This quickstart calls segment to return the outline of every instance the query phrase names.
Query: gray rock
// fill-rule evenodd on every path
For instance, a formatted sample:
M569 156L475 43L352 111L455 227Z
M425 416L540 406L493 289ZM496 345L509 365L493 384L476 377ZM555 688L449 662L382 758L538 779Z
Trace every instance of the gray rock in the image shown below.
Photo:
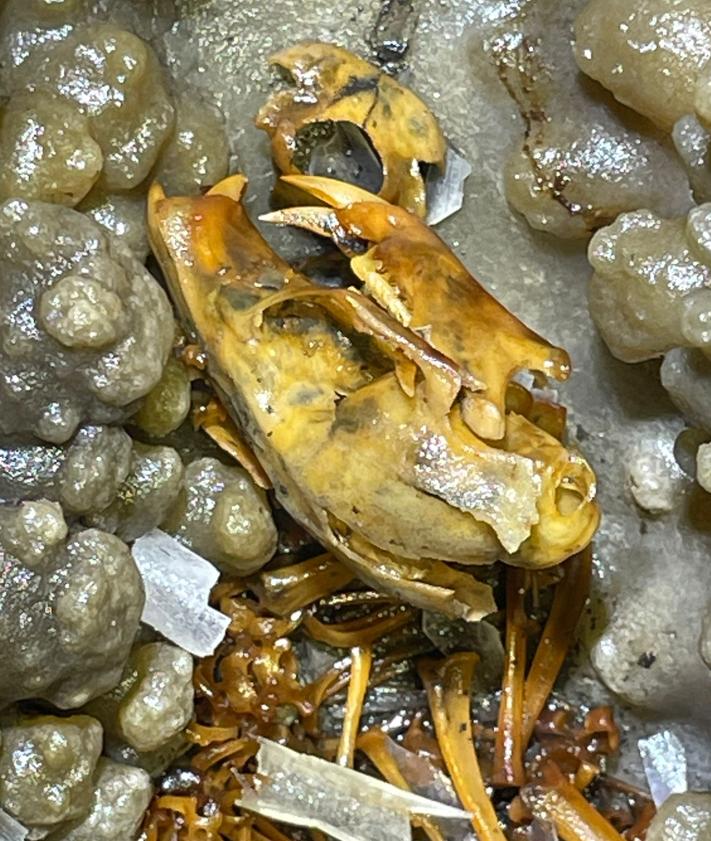
M131 454L131 439L122 429L100 426L84 426L79 429L72 441L64 445L33 443L11 438L0 443L0 499L7 502L43 499L61 502L67 512L79 514L102 508L112 501L120 484L129 473Z
M131 466L132 443L130 437L121 429L105 427L83 427L76 435L66 453L66 457L59 480L59 500L66 511L79 514L106 508L115 497L119 488L127 477Z
M686 169L697 203L707 202L711 200L711 133L704 128L695 116L685 115L675 123L672 135L674 145Z
M711 606L707 611L702 622L701 631L699 639L699 652L703 660L709 669L711 669Z
M653 514L659 514L671 511L682 501L685 484L684 475L675 458L672 442L668 440L644 441L633 446L627 462L627 481L634 500L644 510Z
M31 433L54 444L68 440L82 421L101 423L125 419L136 400L148 393L160 378L173 338L173 316L164 292L131 254L111 241L95 223L71 209L47 204L11 200L0 206L0 268L4 277L0 295L0 433Z
M81 715L64 718L45 716L21 720L15 725L3 728L0 752L0 806L28 828L51 829L65 821L81 818L89 809L92 801L93 776L102 746L102 729L99 723L90 717Z
M88 120L74 104L65 101L51 92L34 91L13 97L3 110L0 132L0 158L3 162L0 172L0 198L21 198L75 206L91 189L101 172L103 161L102 151L90 133Z
M178 647L167 643L157 642L138 646L132 652L119 684L108 693L90 703L87 710L101 721L109 735L124 742L139 753L155 752L166 745L186 727L193 715L193 658L189 653Z
M44 44L42 49L35 49L21 65L13 69L10 84L12 94L28 88L53 94L74 105L88 122L89 131L104 156L99 184L108 190L130 190L146 179L174 125L175 113L170 97L164 85L162 72L157 58L150 45L130 32L111 24L77 25L66 37Z
M116 239L124 244L137 258L140 262L144 262L150 250L146 220L146 197L144 188L139 188L133 191L118 193L110 193L97 187L90 192L78 206L77 209L92 219Z
M148 752L139 752L117 737L110 736L106 738L104 751L107 757L120 764L143 769L154 780L167 771L167 769L190 750L192 743L187 740L184 734L180 733L156 750Z
M647 841L709 841L711 837L711 793L691 793L672 795L659 809L647 832Z
M161 643L154 643L141 647L137 652L132 664L137 674L136 680L121 703L118 714L119 729L126 742L138 751L153 751L161 747L187 726L193 714L193 660L190 654L175 646Z
M123 483L119 486L111 504L85 519L88 524L116 534L123 540L129 542L156 527L164 518L177 499L182 486L183 464L177 452L170 447L146 445L134 441L129 470Z
M648 207L666 217L687 211L690 201L688 183L676 157L661 139L661 133L644 120L632 118L599 89L593 96L589 82L577 69L572 49L561 49L561 41L569 34L577 3L539 0L522 9L520 19L503 36L492 39L491 52L525 122L525 131L506 163L503 177L507 198L533 227L565 238L588 237L596 229L613 221L619 213Z
M696 85L711 50L711 11L705 0L679 0L671 5L665 0L645 0L631 8L625 0L590 0L578 16L575 27L575 53L580 69L609 89L617 99L669 130L676 120L694 110Z
M594 272L590 288L590 312L605 341L614 355L623 361L632 362L653 358L677 346L711 348L711 256L704 244L705 231L711 212L710 204L693 209L686 218L665 219L647 210L621 214L615 223L597 232L591 241L588 253Z
M116 684L136 633L143 604L143 589L139 574L125 544L114 536L95 530L80 531L67 538L67 528L58 505L43 501L24 503L17 507L0 507L0 563L4 571L0 586L0 705L26 698L44 698L62 709L77 707Z
M154 176L168 195L190 195L214 184L228 173L229 148L225 134L223 117L214 106L203 100L199 91L188 91L177 94L175 99L176 121L173 134L161 152Z
M711 445L707 443L703 443L699 447L696 454L696 478L701 487L708 492L711 492Z
M163 529L177 538L185 545L226 572L240 575L252 573L262 567L272 556L276 548L277 533L264 493L258 489L243 468L226 466L213 458L204 458L190 464L185 470L185 487L176 505L162 525Z
M672 711L692 713L697 710L709 684L708 674L698 652L698 641L708 598L707 579L700 568L691 573L689 557L702 546L702 542L676 530L671 520L650 524L648 533L630 547L624 564L628 583L616 600L608 620L592 652L592 662L600 677L619 697L636 708L659 713Z
M665 355L661 368L661 380L664 387L679 410L693 425L711 431L711 361L700 351L687 348L675 348Z
M174 20L175 12L173 0L50 0L5 0L0 11L0 55L7 58L0 67L0 94L6 95L13 85L13 79L27 61L32 59L36 52L43 52L46 48L71 36L77 27L87 23L108 22L128 30L148 41L166 32Z
M131 841L136 837L146 809L150 801L153 789L149 775L142 769L120 764L101 757L97 765L92 802L88 813L85 817L50 835L51 841Z
M160 381L145 398L137 414L132 418L132 422L152 438L162 438L177 430L186 419L191 409L191 389L189 373L185 365L174 357L170 357L165 367Z
M10 441L0 446L0 501L15 502L43 499L60 502L66 516L81 517L83 524L116 534L123 540L129 542L158 525L175 502L182 485L183 465L178 453L170 447L147 445L133 441L122 429L107 427L81 427L69 444L63 446Z

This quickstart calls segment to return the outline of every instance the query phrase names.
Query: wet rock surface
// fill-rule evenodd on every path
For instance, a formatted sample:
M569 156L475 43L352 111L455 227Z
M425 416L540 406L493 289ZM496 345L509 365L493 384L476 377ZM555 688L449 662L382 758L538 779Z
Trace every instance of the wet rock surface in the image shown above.
M188 653L178 647L160 643L154 643L141 647L132 659L131 666L136 672L136 680L121 703L118 718L119 731L127 743L138 751L153 751L164 745L187 726L193 714L193 690L192 679L193 659Z
M190 195L216 183L228 173L229 150L221 114L209 101L204 101L198 92L188 90L175 96L176 117L173 132L162 151L154 175L168 195Z
M711 200L711 135L694 115L685 115L676 122L673 129L672 137L675 148L681 159L686 170L697 202L706 202Z
M133 34L110 24L97 24L92 26L78 26L65 38L34 52L12 73L9 83L11 93L27 90L47 92L74 106L80 116L88 121L88 130L98 145L103 160L100 177L102 186L109 190L132 189L144 180L157 160L162 146L174 128L175 110L163 81L163 75L156 55L148 44Z
M66 517L117 535L124 541L131 541L158 525L175 503L182 486L183 464L179 454L172 447L144 444L134 440L120 427L81 427L68 445L61 446L11 439L0 443L0 501L11 503L32 500L59 502Z
M115 534L125 541L130 542L159 525L174 504L181 490L184 470L179 454L173 448L157 445L153 446L134 442L129 470L123 483L119 486L111 504L84 520L89 524Z
M701 351L683 348L675 348L666 354L660 370L661 380L670 397L679 410L690 423L711 431L711 362Z
M581 69L609 89L621 101L668 129L681 117L694 111L698 84L705 65L711 56L711 10L705 0L645 0L631 5L624 0L590 0L576 20L575 29L575 55Z
M92 801L87 816L50 835L52 841L117 841L125 839L133 839L136 835L151 797L153 789L148 773L141 769L114 762L108 759L100 758L97 764Z
M84 530L68 536L66 524L58 504L41 501L0 507L0 556L3 572L0 582L0 639L4 640L0 659L0 705L27 698L43 698L61 708L75 708L115 685L119 678L137 630L143 603L143 590L140 577L126 545L115 536L96 530Z
M604 346L588 314L587 293L591 272L582 244L562 244L531 229L525 219L511 209L505 197L503 169L526 131L519 109L502 84L490 51L491 42L521 28L524 7L538 4L492 0L417 1L417 26L408 32L406 58L398 64L404 80L432 107L446 134L474 168L466 182L464 208L437 229L480 280L535 329L570 350L574 368L572 379L559 390L570 410L568 428L596 469L604 518L596 543L596 573L588 642L596 657L604 645L601 634L608 627L616 645L644 653L634 642L634 624L614 618L641 589L648 595L640 611L655 634L684 631L668 649L674 653L687 643L696 651L705 606L701 596L711 591L711 573L707 560L711 546L690 491L673 511L655 518L637 507L624 480L631 447L663 438L673 442L684 423L660 386L657 364L626 365L614 359ZM345 0L335 0L326 19L319 4L281 0L259 15L226 0L180 0L177 23L162 39L172 71L200 88L222 108L238 165L250 177L250 214L267 211L273 176L266 140L251 122L274 83L265 61L270 53L303 38L332 40L373 59L372 43L382 4L369 0L356 7ZM699 655L638 668L642 681L666 681L688 700L682 713L673 703L646 710L644 718L622 707L623 757L618 772L643 781L635 737L668 726L678 734L689 751L691 784L711 784L706 758L711 747L708 718L701 702L711 688L711 675ZM591 704L612 697L582 659L561 689L572 699ZM264 234L288 256L314 249L311 239L265 228ZM572 29L553 38L553 56L571 53ZM571 19L585 4L577 0L570 4ZM667 531L678 533L678 542L662 540ZM625 671L628 654L618 657L617 668Z
M662 805L647 832L647 841L706 841L711 835L711 795L698 793L674 794Z
M132 443L128 435L122 429L106 427L85 427L78 432L67 451L60 484L59 497L65 511L81 514L107 507L114 498L121 484L127 477L130 467Z
M180 540L183 544L228 573L240 575L256 571L270 559L276 550L277 532L265 497L242 468L223 465L215 459L203 458L192 463L186 468L184 488L175 506L161 527Z
M627 464L627 482L632 496L639 507L650 514L662 514L672 511L680 504L685 487L685 475L676 460L671 440L652 442L644 442L632 449Z
M47 45L54 45L66 39L82 25L109 22L123 28L148 41L164 33L174 20L175 9L172 0L51 0L7 0L0 11L0 93L6 96L12 86L12 80L25 63L44 50Z
M109 239L95 223L69 208L14 199L0 206L0 264L4 279L0 293L0 433L29 433L56 444L68 440L82 421L103 423L126 419L136 401L148 393L160 379L173 338L173 314L164 291L132 255Z
M150 43L166 32L175 14L171 0L9 0L0 7L0 203L0 287L0 662L0 809L24 824L33 839L126 841L135 837L153 789L143 764L156 774L188 747L182 732L193 713L192 656L164 642L139 646L129 666L130 688L121 681L144 603L143 585L126 543L159 525L182 488L184 467L179 453L167 445L136 442L119 426L141 410L130 430L138 436L161 437L179 428L190 410L190 384L184 368L168 357L176 333L172 312L164 292L142 265L149 250L145 219L146 190L151 179L159 177L170 191L203 190L227 173L228 149L219 111L169 78ZM106 733L96 719L81 715L16 720L15 701L74 711L120 683L125 692ZM226 504L225 522L235 522L236 508ZM121 761L100 758L102 750Z
M711 337L711 205L705 204L692 209L687 216L677 219L663 219L647 210L620 215L613 225L599 231L591 241L588 253L594 273L590 287L590 306L591 314L605 341L615 355L624 361L634 362L652 358L678 346L708 349Z
M127 477L130 467L132 443L130 437L120 428L101 426L84 426L79 429L71 441L61 446L9 439L0 446L0 499L9 502L44 499L61 502L66 513L80 515L105 508L113 500L120 485Z
M144 262L149 252L148 234L145 219L145 192L140 188L134 191L116 193L106 192L97 187L92 190L77 208L123 243L133 252L139 261Z
M148 256L145 208L147 186L155 177L164 182L168 191L195 191L213 184L227 172L228 146L220 113L194 91L186 90L181 79L170 80L154 48L175 17L173 0L30 0L8 0L0 13L0 197L45 201L79 208L128 247L141 262Z
M503 84L519 108L524 127L521 144L508 159L504 174L506 194L512 205L535 228L566 238L587 237L596 229L613 221L619 213L644 207L668 216L685 210L689 204L689 187L670 143L646 121L615 102L604 90L595 88L577 69L571 49L559 49L570 32L576 5L540 0L525 7L513 26L492 42L490 50Z
M11 726L2 728L2 746L0 750L0 806L27 827L45 831L54 829L58 824L81 817L90 808L93 788L93 776L102 746L102 729L97 720L81 715L64 718L44 716L22 720Z
M187 370L183 364L174 358L169 358L160 381L145 398L133 421L138 427L151 437L161 438L176 430L185 421L191 406L191 395L190 382Z
M88 711L100 720L110 737L123 742L138 753L155 752L169 744L188 725L193 713L193 690L192 681L193 659L190 654L176 646L161 641L137 646L132 652L120 682L108 693L89 704Z
M72 206L76 205L91 189L98 177L103 163L102 151L90 133L88 119L73 106L52 93L39 91L21 94L12 98L3 111L0 132L0 147L2 158L0 169L0 194L3 198L20 197Z

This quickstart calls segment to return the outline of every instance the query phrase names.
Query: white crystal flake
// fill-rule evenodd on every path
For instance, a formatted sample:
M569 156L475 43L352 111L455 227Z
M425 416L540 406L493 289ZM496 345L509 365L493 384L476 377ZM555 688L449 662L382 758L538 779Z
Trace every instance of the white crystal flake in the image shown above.
M209 606L210 591L219 578L219 572L213 565L159 529L154 529L136 540L133 545L132 553L143 580L146 596L142 621L151 626L172 642L196 656L203 657L212 654L223 638L230 621L228 617Z
M660 807L669 796L686 792L688 788L687 779L687 761L684 747L678 738L671 731L665 730L638 741L638 746L651 794L656 806Z
M0 808L0 841L23 841L27 838L28 832L24 826Z
M243 780L243 796L239 803L244 808L280 822L319 830L340 841L407 841L411 838L410 817L415 814L428 815L436 818L470 820L469 812L413 794L354 770L311 756L297 752L261 737L258 755L258 774L255 778L256 785L253 789Z
M461 209L464 199L464 182L471 174L472 168L468 161L450 144L447 149L444 172L427 179L427 224L432 225L437 225Z

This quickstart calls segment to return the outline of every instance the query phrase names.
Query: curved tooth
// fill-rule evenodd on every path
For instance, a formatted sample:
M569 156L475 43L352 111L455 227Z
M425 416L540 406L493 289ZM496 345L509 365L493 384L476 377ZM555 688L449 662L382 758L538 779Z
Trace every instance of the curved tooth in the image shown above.
M166 198L166 193L159 181L153 181L150 185L147 198L149 207L154 207L161 200Z
M363 202L389 204L385 200L374 194L354 185L335 179L319 176L299 175L282 175L281 180L288 184L304 191L332 207L343 208L355 203Z
M247 186L247 178L240 173L236 173L225 178L214 185L207 191L206 195L221 195L231 199L236 202L239 202Z
M316 206L305 206L303 207L292 207L263 214L258 217L260 221L281 225L290 225L307 230L315 234L331 238L338 227L342 230L335 213L331 208Z
M328 207L314 206L308 207L294 207L263 214L258 217L260 221L282 225L291 225L331 239L338 248L348 257L352 257L359 252L354 247L360 239L360 232L352 232L348 226L344 226L339 219L336 211Z

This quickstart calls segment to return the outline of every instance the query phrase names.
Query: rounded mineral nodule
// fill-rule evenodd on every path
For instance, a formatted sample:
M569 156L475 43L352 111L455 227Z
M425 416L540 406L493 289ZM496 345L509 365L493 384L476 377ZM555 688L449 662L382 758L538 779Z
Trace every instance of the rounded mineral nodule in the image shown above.
M229 150L222 117L219 111L201 99L199 92L191 91L176 96L176 122L174 132L162 151L154 175L168 195L187 195L199 193L203 189L216 183L228 174Z
M182 461L177 451L170 447L147 445L134 441L128 473L119 487L110 505L84 518L88 524L116 534L123 540L132 541L159 525L175 502L181 490L184 470Z
M169 358L160 381L145 398L140 409L133 420L142 430L152 437L162 437L175 430L183 423L189 413L191 402L190 380L185 365L175 358Z
M75 105L88 120L90 133L103 153L103 167L100 182L107 190L129 190L147 178L174 126L174 108L163 83L163 75L157 58L151 46L132 33L110 24L77 26L66 37L35 51L12 75L13 93L28 88L54 94Z
M203 458L193 462L186 468L183 492L162 527L195 552L218 566L225 572L239 575L252 573L262 567L276 551L277 533L266 497L242 468L224 465L214 458Z
M141 646L132 658L131 665L136 674L136 679L119 705L118 714L118 730L127 743L139 752L155 751L186 727L193 714L193 659L189 653L173 645L158 642Z
M129 473L132 453L132 443L130 437L120 428L88 426L80 429L67 450L66 457L60 474L59 499L66 511L78 514L104 509L113 501L120 486Z
M659 808L647 831L646 841L707 841L711 836L711 793L705 792L688 792L681 794L672 794Z
M65 101L52 93L30 92L13 97L0 112L0 159L4 163L0 169L0 198L21 198L74 206L89 192L101 172L103 161L102 150L90 134L88 120L74 104Z
M641 0L632 4L624 0L589 0L576 19L574 48L579 68L610 90L617 99L669 131L679 117L694 111L697 83L711 51L711 8L706 0Z
M149 775L142 769L123 764L101 757L98 762L95 776L93 798L88 814L65 828L61 828L50 836L50 841L129 841L135 838L151 798L153 789Z
M132 191L111 193L96 186L77 207L80 212L84 213L112 235L114 239L121 242L143 263L150 252L146 220L146 197L144 189L140 187Z
M694 218L665 219L647 210L621 214L613 224L598 231L591 240L588 255L594 271L589 292L590 313L605 342L616 357L627 362L636 362L659 356L675 347L698 347L708 350L711 345L711 332L708 325L711 318L711 302L707 288L711 285L711 262Z
M102 348L116 340L125 327L126 314L119 296L99 281L90 277L67 275L42 294L39 306L40 321L47 333L68 348Z
M122 421L135 410L136 401L146 395L159 381L173 341L174 323L169 301L160 286L130 252L118 244L91 220L70 208L13 199L0 206L0 270L4 279L0 291L0 434L30 433L51 443L67 442L81 422L100 423Z
M28 828L51 829L65 821L76 819L84 815L90 807L93 794L93 777L102 744L102 727L96 720L83 714L66 718L47 716L25 719L2 729L0 747L0 806Z
M42 698L64 709L75 708L114 686L118 681L138 628L144 597L140 576L126 545L115 536L91 529L67 535L67 528L59 505L38 500L15 506L0 506L0 566L4 571L0 583L0 707L21 699Z
M193 658L189 653L177 646L162 641L135 646L130 656L120 681L112 690L91 702L86 710L101 721L113 747L124 744L140 755L153 753L167 747L185 729L193 714L194 701L193 676Z

